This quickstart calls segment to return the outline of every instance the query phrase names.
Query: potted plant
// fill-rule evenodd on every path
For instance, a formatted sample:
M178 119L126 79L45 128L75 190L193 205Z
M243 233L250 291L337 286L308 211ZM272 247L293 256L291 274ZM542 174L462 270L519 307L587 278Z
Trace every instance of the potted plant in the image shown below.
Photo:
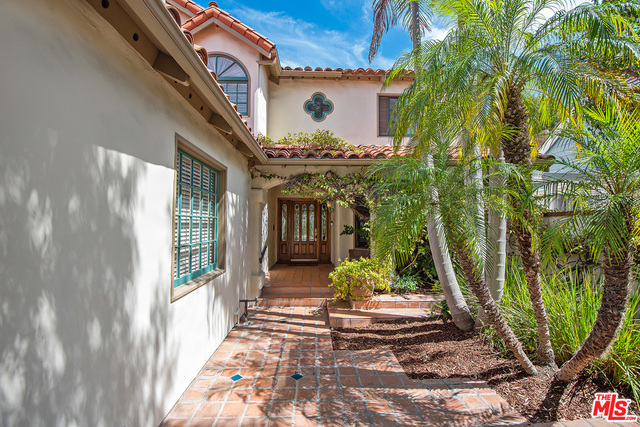
M359 301L370 299L373 295L375 289L380 289L389 292L389 283L390 279L389 274L391 270L389 263L384 263L368 258L361 258L356 260L346 260L338 265L329 275L332 282L329 286L334 287L334 299L347 301L350 298Z

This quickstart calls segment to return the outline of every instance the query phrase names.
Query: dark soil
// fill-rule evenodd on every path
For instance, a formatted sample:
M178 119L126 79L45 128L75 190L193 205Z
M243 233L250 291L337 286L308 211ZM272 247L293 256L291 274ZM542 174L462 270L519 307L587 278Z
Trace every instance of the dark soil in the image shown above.
M613 391L604 378L596 374L582 376L570 383L557 382L550 374L531 377L522 370L515 359L506 357L491 347L481 334L461 332L453 323L436 319L424 320L397 320L378 323L360 328L334 329L332 336L334 349L358 350L363 349L391 349L409 378L420 379L462 377L484 380L509 402L511 406L532 422L591 418L592 403L596 392ZM627 390L614 390L626 398L633 400L633 395ZM638 414L638 405L634 402L631 406L631 412Z

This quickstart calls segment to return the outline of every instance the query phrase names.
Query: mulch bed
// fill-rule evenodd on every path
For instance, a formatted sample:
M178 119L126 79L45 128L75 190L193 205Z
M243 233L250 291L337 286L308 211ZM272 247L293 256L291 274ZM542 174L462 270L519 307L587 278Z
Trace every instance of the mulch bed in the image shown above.
M410 378L421 379L460 377L484 380L509 402L511 406L532 422L591 418L592 403L596 392L612 391L611 386L599 375L584 375L568 384L555 381L552 375L528 376L520 367L515 359L505 357L490 346L481 334L462 332L453 323L435 319L423 320L397 320L378 323L360 328L346 328L333 330L332 335L334 350L388 349L392 351ZM616 390L620 395L633 400L633 395L627 390ZM630 411L638 415L638 405L634 402Z

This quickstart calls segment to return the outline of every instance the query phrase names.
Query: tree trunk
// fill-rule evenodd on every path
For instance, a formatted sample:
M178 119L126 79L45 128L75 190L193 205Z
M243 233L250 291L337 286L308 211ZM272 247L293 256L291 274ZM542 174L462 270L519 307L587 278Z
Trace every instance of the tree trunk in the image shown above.
M551 345L549 329L546 311L542 295L539 272L539 258L532 245L533 237L529 230L521 224L514 222L513 230L516 234L524 269L527 279L527 283L536 319L538 335L538 345L537 354L539 363L544 365L555 366L555 356ZM522 97L520 89L512 88L509 93L505 112L504 121L508 129L514 133L506 136L501 139L505 160L510 163L517 165L531 165L531 148L528 131L528 115ZM516 182L509 180L508 184L515 190L522 190ZM516 205L513 209L520 210L522 206ZM517 200L512 202L518 204Z
M513 353L525 371L531 375L537 375L537 370L525 353L520 342L507 323L501 312L499 307L493 298L481 275L477 271L475 266L465 250L456 245L456 252L462 268L465 273L470 289L473 291L484 311L485 315L489 322L504 341L507 346Z
M412 43L412 47L414 50L420 47L420 39L419 16L419 5L418 1L414 1L410 3L411 19L411 26L410 31Z
M485 281L489 289L494 300L499 303L503 296L506 272L506 265L507 219L505 213L498 209L488 207L488 214L487 241L487 253L496 255L485 260ZM483 308L479 306L475 328L480 329L486 320ZM501 176L495 175L490 177L489 185L493 187L498 187L504 185L504 180ZM504 162L504 158L501 152L498 162Z
M442 287L444 295L455 325L460 329L464 331L472 331L474 324L474 320L468 307L465 299L459 287L448 250L446 246L446 241L441 228L441 218L437 217L428 224L428 235L431 252L440 283Z
M474 320L466 302L466 300L459 287L446 243L446 238L443 232L442 221L442 217L438 214L427 224L428 238L432 256L440 284L441 284L445 298L453 319L455 325L460 329L464 331L472 331L474 324ZM426 157L427 166L433 167L433 160L431 154ZM437 193L433 195L437 198Z
M624 319L629 295L630 255L628 249L616 259L608 255L603 265L604 275L604 280L602 300L593 328L581 347L571 359L565 363L557 374L557 378L562 381L570 381L596 358L600 357L614 340Z

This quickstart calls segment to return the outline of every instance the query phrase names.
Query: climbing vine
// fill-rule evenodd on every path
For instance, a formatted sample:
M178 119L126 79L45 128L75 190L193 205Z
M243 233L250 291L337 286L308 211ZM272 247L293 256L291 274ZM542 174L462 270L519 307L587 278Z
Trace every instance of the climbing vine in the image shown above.
M289 177L284 177L273 174L265 174L254 168L251 172L253 177L259 177L267 180L278 179L283 180L282 189L283 194L296 194L315 199L321 202L330 205L335 202L351 210L357 215L366 220L370 218L364 213L371 205L374 187L377 180L367 175L365 169L341 176L331 171L323 173L304 173Z
M297 133L290 133L276 141L263 134L258 134L258 140L263 146L282 145L287 145L299 147L305 149L326 150L333 154L338 151L351 151L357 153L363 152L363 148L350 144L343 139L335 136L332 131L326 130L318 129L312 133L301 132Z

